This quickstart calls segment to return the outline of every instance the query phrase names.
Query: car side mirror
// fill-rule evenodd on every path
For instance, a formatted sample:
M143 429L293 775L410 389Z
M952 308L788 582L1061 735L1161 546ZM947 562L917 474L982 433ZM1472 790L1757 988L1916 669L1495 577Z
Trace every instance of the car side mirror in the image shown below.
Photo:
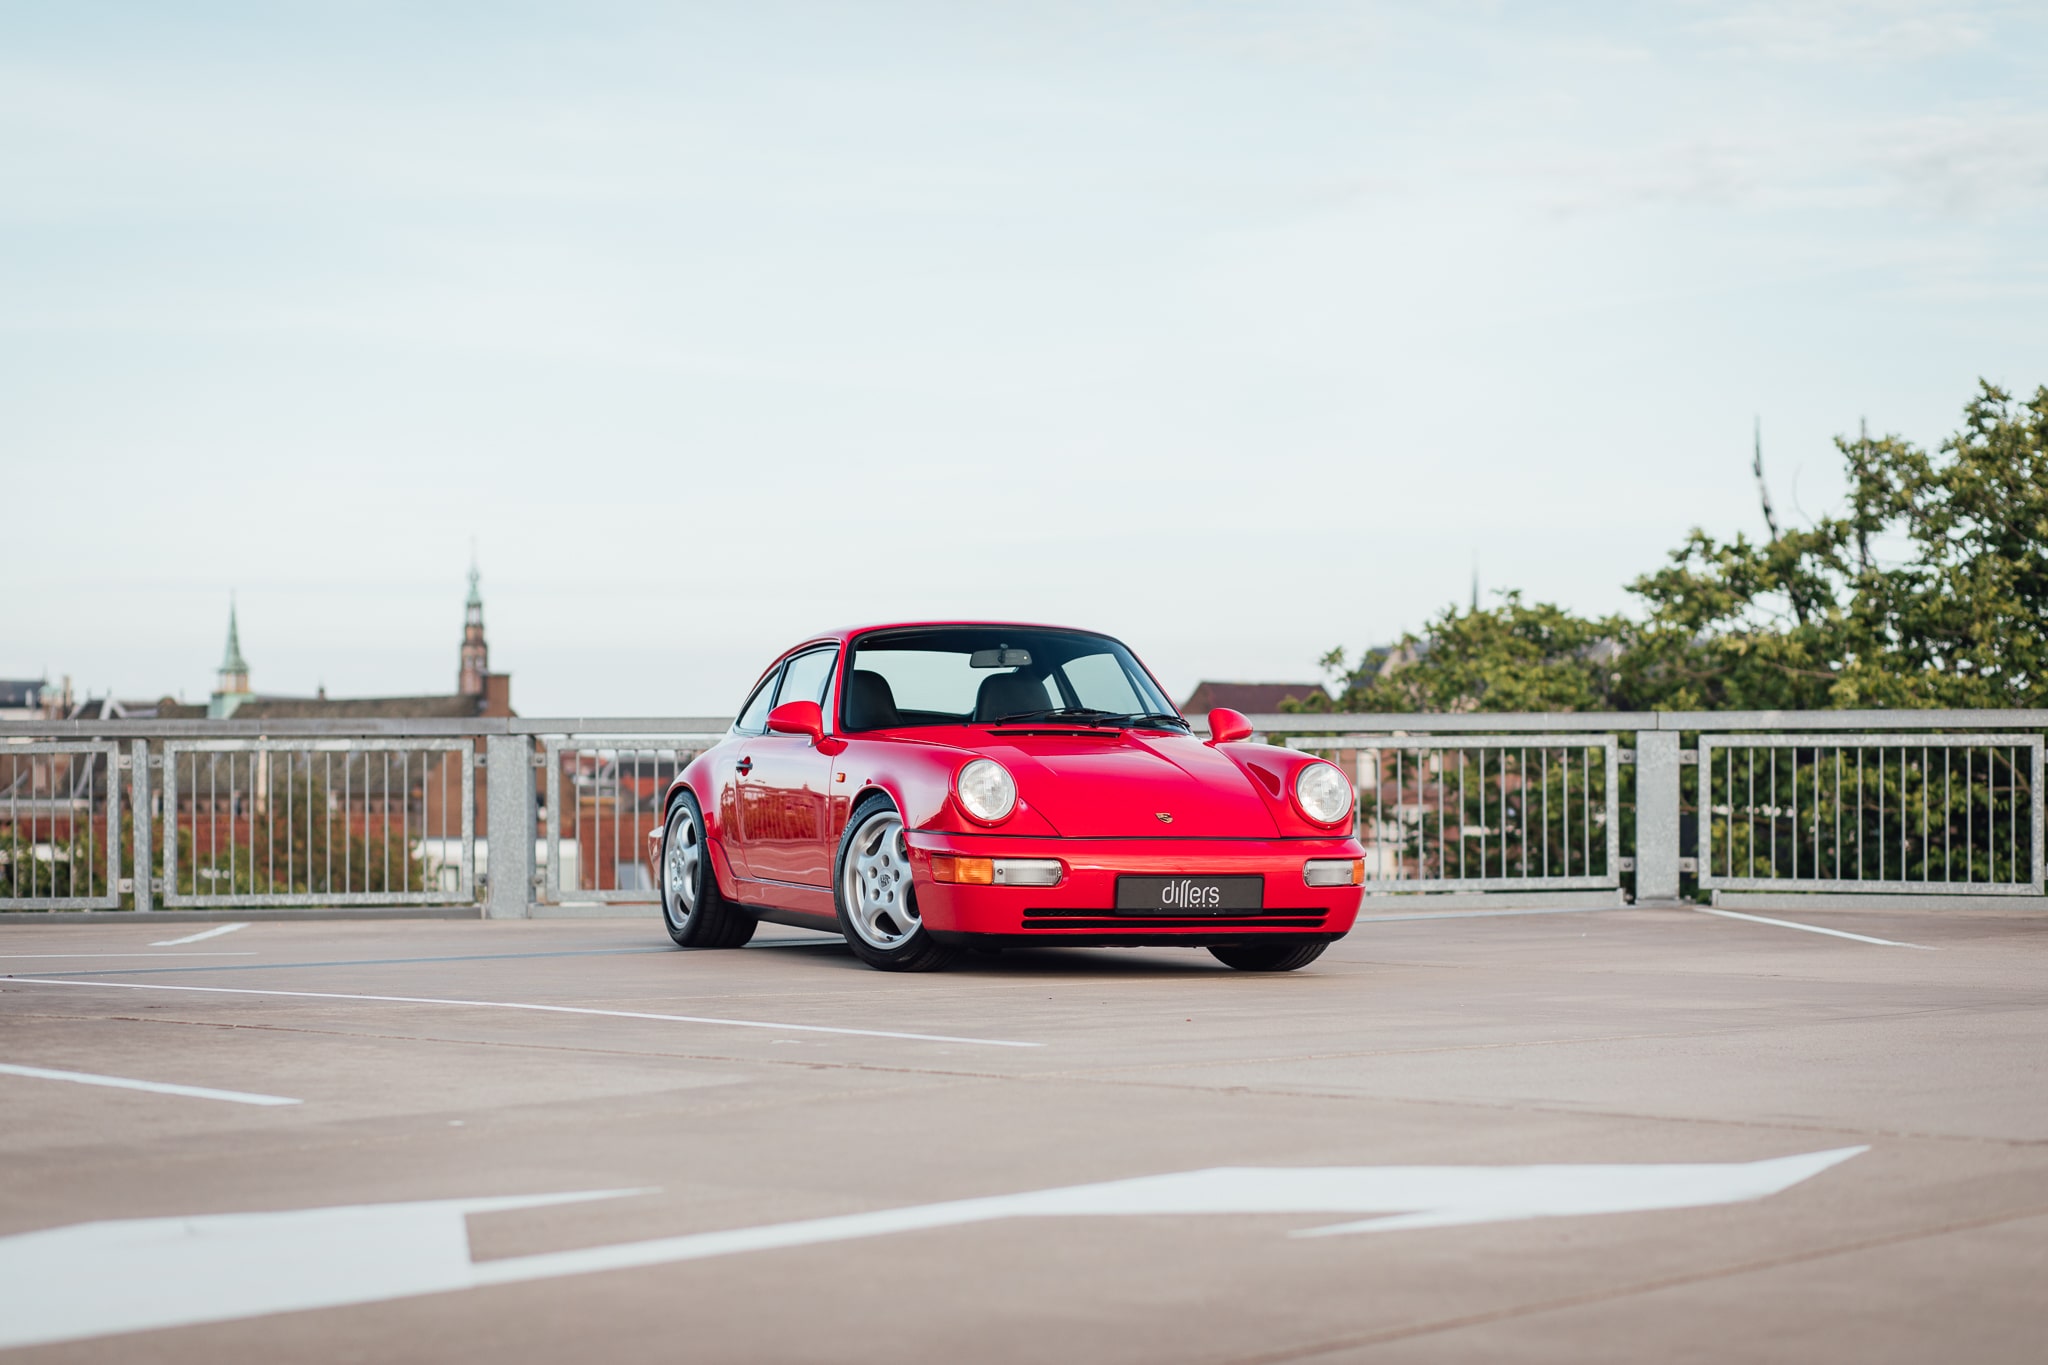
M1209 711L1208 718L1211 744L1223 744L1245 739L1253 735L1253 727L1249 719L1240 712L1227 708L1217 708ZM774 720L771 714L771 727Z
M819 703L808 700L796 700L779 705L769 712L766 723L768 732L806 735L815 744L822 744L824 737L823 717Z

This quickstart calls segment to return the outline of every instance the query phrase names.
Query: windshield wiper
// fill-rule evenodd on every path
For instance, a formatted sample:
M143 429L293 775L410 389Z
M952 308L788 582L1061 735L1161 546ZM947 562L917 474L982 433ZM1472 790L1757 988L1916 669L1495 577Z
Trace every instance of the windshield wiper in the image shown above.
M999 725L1014 723L1053 720L1071 721L1082 725L1098 725L1105 722L1124 719L1120 714L1089 707L1056 707L1015 713L1000 717L992 723Z
M1063 721L1096 728L1111 727L1170 726L1188 730L1187 722L1179 716L1165 713L1115 713L1088 707L1061 707L1016 713L1002 717L993 723L998 725L1044 721Z

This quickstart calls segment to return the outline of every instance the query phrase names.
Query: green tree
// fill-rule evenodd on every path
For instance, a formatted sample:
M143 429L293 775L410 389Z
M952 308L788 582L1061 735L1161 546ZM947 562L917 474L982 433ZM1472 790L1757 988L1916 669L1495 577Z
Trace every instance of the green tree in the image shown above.
M1509 593L1493 608L1449 609L1390 650L1372 651L1353 669L1336 650L1323 661L1340 683L1336 709L1397 711L2048 706L2048 386L2024 402L1985 382L1965 409L1963 428L1930 454L1897 437L1838 439L1850 488L1847 512L1755 542L1740 534L1724 542L1696 528L1661 567L1629 585L1643 609L1637 615L1590 619Z

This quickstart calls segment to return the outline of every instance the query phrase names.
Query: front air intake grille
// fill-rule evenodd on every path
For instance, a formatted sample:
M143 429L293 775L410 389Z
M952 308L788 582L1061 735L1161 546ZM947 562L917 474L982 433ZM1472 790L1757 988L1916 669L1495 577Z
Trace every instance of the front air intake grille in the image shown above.
M1119 930L1139 933L1159 929L1322 929L1327 915L1310 911L1267 911L1262 913L1233 915L1211 914L1191 916L1119 915L1084 909L1027 909L1023 923L1026 929L1065 930Z

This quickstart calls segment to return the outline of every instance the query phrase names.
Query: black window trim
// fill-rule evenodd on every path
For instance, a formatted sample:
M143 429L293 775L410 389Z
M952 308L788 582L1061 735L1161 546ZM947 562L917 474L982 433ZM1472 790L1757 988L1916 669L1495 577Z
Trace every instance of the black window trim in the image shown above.
M839 665L840 645L836 641L820 643L810 647L800 648L787 657L779 667L775 682L776 690L774 706L782 705L780 690L790 665L799 659L811 654L826 653L833 655L831 666L826 675L825 698L820 700L820 708L828 732L835 732L839 727L833 724L833 717L825 702L830 700Z
M779 688L786 660L777 663L754 689L749 692L735 716L731 732L736 735L751 737L766 734L765 711L762 726L757 729L742 728L742 724L754 700L766 689L772 701L769 710L773 709L772 702L774 690Z

